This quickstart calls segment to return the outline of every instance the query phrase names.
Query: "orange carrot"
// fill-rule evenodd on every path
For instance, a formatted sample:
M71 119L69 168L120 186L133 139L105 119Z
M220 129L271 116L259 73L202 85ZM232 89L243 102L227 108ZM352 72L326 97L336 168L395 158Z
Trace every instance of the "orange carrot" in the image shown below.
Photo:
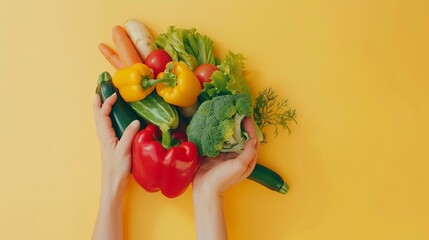
M132 42L124 28L120 26L115 26L112 30L112 37L120 58L125 68L126 67L131 66L135 64L136 63L142 63L142 61Z
M105 57L114 68L119 69L123 68L124 66L120 59L118 54L111 48L105 44L104 43L100 43L98 47L103 56Z

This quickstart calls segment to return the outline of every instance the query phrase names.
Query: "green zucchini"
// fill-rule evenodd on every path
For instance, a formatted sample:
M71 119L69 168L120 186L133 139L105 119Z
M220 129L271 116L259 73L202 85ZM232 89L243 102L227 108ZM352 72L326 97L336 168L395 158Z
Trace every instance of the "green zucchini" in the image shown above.
M144 123L143 119L136 114L133 110L123 99L117 91L113 84L111 76L108 72L104 71L106 72L101 73L98 79L96 90L96 92L101 98L102 102L114 93L117 92L117 99L113 105L111 110L110 117L112 122L112 126L115 132L116 136L120 139L122 136L126 128L130 123L136 119L140 121L140 129L144 129Z
M282 194L286 194L289 190L289 188L287 184L279 174L278 174L274 171L262 165L258 164L257 164L252 172L248 177L248 179L252 180L274 191L278 192Z
M179 124L179 119L178 114L176 108L172 106L166 102L154 91L153 92L140 101L132 102L128 103L135 112L144 119L149 122L159 127L163 125L169 129L176 129Z

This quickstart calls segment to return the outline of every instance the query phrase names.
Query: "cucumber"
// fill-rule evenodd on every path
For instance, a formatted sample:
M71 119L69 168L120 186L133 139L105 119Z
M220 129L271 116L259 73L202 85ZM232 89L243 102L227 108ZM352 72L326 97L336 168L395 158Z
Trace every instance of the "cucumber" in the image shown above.
M96 90L96 92L101 98L102 102L111 95L116 92L117 94L117 101L113 104L110 116L112 122L112 126L118 139L121 138L126 128L130 123L136 119L140 121L140 129L144 129L144 122L142 118L137 115L129 105L125 102L116 89L113 84L111 76L107 71L101 73L98 79Z
M178 114L176 108L172 106L166 102L154 91L143 99L138 101L128 103L135 112L140 116L147 121L159 127L164 126L170 129L176 129L179 124L179 119Z
M257 164L252 172L248 177L248 179L252 180L274 191L278 192L282 194L286 194L289 190L289 188L286 182L284 182L283 178L278 174L274 171L260 164Z

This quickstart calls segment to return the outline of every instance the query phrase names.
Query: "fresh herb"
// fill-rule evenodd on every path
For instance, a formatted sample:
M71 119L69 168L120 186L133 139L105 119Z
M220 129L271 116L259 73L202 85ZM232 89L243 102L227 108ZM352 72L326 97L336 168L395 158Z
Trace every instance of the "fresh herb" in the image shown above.
M287 129L290 134L291 131L287 123L291 121L297 123L296 118L296 110L289 108L287 99L279 99L278 95L270 88L264 90L260 92L255 100L254 115L254 120L261 130L271 125L274 126L274 135L276 138L279 132L279 128Z

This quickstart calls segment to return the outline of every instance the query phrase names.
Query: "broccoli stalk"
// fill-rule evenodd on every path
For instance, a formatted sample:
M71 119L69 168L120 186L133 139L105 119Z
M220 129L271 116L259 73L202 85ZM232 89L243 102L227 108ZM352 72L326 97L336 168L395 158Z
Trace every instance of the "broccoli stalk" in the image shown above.
M221 150L221 152L233 152L238 153L238 154L242 152L245 145L245 144L249 138L248 134L246 132L242 131L241 124L242 120L247 116L237 114L235 115L234 128L234 132L232 136L227 140L225 141Z

